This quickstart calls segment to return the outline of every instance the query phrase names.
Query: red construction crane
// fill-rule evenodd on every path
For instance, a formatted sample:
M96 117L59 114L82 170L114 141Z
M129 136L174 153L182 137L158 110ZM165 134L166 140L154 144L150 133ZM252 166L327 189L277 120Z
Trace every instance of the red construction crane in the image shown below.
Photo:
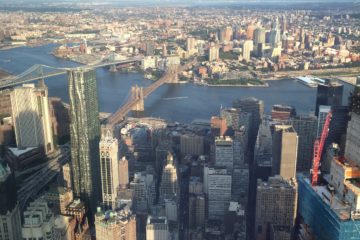
M317 139L314 144L314 149L313 164L311 172L312 176L311 182L312 186L316 186L318 181L318 176L320 172L319 168L320 166L320 162L326 138L327 138L329 130L329 126L331 121L332 116L332 112L330 111L329 111L326 117L326 118L322 131L320 139Z

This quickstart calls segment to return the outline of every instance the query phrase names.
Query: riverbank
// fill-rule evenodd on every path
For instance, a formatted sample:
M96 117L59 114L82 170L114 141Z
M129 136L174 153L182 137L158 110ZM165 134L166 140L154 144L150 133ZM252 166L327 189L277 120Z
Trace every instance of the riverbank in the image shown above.
M11 75L10 73L2 69L0 69L0 79L7 77Z

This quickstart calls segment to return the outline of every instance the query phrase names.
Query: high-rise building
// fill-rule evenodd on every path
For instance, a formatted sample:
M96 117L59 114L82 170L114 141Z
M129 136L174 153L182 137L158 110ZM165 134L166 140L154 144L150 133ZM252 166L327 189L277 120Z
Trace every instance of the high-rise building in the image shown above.
M167 157L167 162L163 170L160 186L160 198L162 199L169 198L173 198L174 196L178 196L179 192L178 179L178 174L176 166L174 162L174 160L173 156L169 151Z
M255 170L255 174L256 178L254 179L262 179L263 181L267 181L269 176L271 176L272 168L272 136L269 123L265 121L263 121L260 125L255 146L254 154Z
M155 52L154 44L150 42L147 42L146 45L146 56L152 56L156 53Z
M75 196L80 197L88 204L90 204L90 209L94 210L98 202L101 198L100 173L99 148L100 128L98 107L96 77L95 71L91 69L76 69L68 72L69 95L70 103L70 121L71 151L73 184L73 188Z
M247 112L252 114L251 123L251 125L249 129L249 145L252 150L255 144L256 138L258 132L259 126L263 117L264 109L264 104L262 100L259 100L255 98L245 98L243 99L238 99L233 102L233 107L236 108L240 108L243 112Z
M255 26L253 25L249 25L248 27L247 25L246 35L246 39L249 40L253 40L254 36L254 34Z
M219 137L215 138L215 165L221 167L225 167L231 170L233 169L234 155L233 139L230 137Z
M119 186L119 173L118 150L118 140L112 137L109 129L106 134L101 139L99 144L100 154L100 161L101 183L102 195L103 203L108 207L115 209L116 205L115 201L117 194L117 190Z
M319 112L319 109L320 105L333 106L340 106L342 105L343 91L344 86L343 85L336 82L330 82L327 84L318 84L317 90L316 101L315 111L315 115L318 116Z
M255 29L254 34L254 43L256 47L259 43L265 44L265 37L266 33L264 28L260 27L259 27Z
M350 160L354 162L358 166L360 167L360 118L360 114L352 111L351 115L351 119L348 124L348 127L346 137L345 157Z
M274 238L277 239L291 240L292 239L297 211L297 198L298 194L297 187L297 183L294 178L288 179L284 179L280 176L273 177L270 177L268 181L264 182L259 179L257 184L256 205L256 226L255 235L257 240L262 240L269 239L270 226L277 228L281 227L284 231L285 238Z
M21 226L20 211L19 206L17 200L17 193L14 173L11 173L9 168L0 163L0 239L18 240L22 239L21 232Z
M249 61L251 57L251 52L253 51L254 47L254 45L253 40L246 40L243 44L242 50L242 54L243 58L245 61Z
M301 115L291 119L291 123L297 133L299 138L298 141L298 150L297 163L296 168L298 172L309 172L312 166L313 150L314 142L316 138L317 124L317 118L314 116Z
M199 228L197 227L203 228L205 223L206 206L205 195L203 194L196 194L193 193L189 194L189 228L194 229Z
M319 138L321 135L325 122L327 115L331 110L331 106L327 106L321 105L319 107L318 117L317 130L316 134L316 138Z
M222 220L227 209L228 209L231 198L231 189L232 179L231 172L227 169L223 167L212 167L204 166L204 190L207 195L208 199L208 219L218 219Z
M38 198L27 207L23 214L24 218L24 222L22 226L22 239L42 239L55 240L54 227L54 218L53 214L49 208L46 201L42 198Z
M226 27L221 29L220 32L220 42L228 42L232 40L233 36L233 31L232 27L228 26Z
M21 87L18 87L13 90L11 94L12 113L15 129L16 140L18 148L35 147L43 146L46 153L53 151L53 134L52 132L48 98L48 92L46 86L44 85L36 87L34 84L25 84Z
M149 216L147 220L146 229L146 240L169 240L170 235L169 233L169 229L168 222L166 217L155 217Z
M212 117L211 118L211 131L213 136L224 136L227 130L227 126L226 119L221 117L214 116Z
M124 157L122 157L119 161L119 183L120 189L126 189L128 187L129 183L129 171L128 160Z
M228 128L232 128L234 130L238 130L242 127L246 128L244 129L249 129L250 126L251 114L247 112L245 112L238 108L229 108L225 109L221 109L221 111L220 113L221 117L226 119L226 121Z
M293 127L294 126L288 125L275 125L273 136L273 152L272 150L273 155L272 174L281 176L285 179L295 178L296 174L297 155L298 147L298 136L296 132Z
M295 117L296 113L296 111L294 107L290 106L278 105L274 105L271 112L271 117L273 121L278 122L282 122L286 123L289 121L291 117Z
M69 189L73 188L72 187L71 172L70 164L68 163L67 163L62 166L62 168L63 186Z
M281 34L278 22L278 19L276 19L276 21L273 26L271 31L270 32L269 41L272 47L277 47L281 42Z
M199 136L195 134L185 134L180 136L180 152L182 157L186 156L187 154L194 155L200 155L204 154L204 138L203 136Z
M193 54L196 50L196 39L192 37L188 37L190 38L187 38L186 46L186 50L187 50L189 54Z
M126 240L137 240L136 229L136 217L127 206L125 208L120 210L114 211L110 210L105 212L98 208L98 211L95 216L95 221L96 239L101 240L117 239Z
M211 47L210 45L209 52L209 57L208 61L215 61L219 60L219 50L218 46L212 45Z

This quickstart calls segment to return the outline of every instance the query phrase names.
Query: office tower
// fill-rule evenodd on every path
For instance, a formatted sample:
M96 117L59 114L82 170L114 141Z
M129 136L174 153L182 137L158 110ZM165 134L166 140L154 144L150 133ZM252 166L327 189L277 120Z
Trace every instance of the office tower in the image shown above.
M220 32L220 42L228 42L232 40L233 36L233 31L232 27L228 26L226 27L221 29Z
M320 105L333 106L341 106L342 104L343 90L343 85L336 82L330 82L327 84L318 84L317 90L316 101L315 111L315 115L318 116L319 112L319 107Z
M248 159L248 131L249 130L244 127L243 127L234 132L233 141L233 149L234 153L233 162L234 168L242 168L247 167Z
M205 195L201 193L190 193L189 196L189 224L189 228L194 229L199 228L197 227L203 228L205 223L206 206Z
M351 119L348 124L347 132L346 137L346 144L344 157L352 161L358 166L360 167L360 118L360 114L356 112L352 112L351 115Z
M180 136L180 152L182 157L183 157L189 154L192 155L200 155L204 154L204 138L203 136L199 136L195 134L185 134Z
M314 116L302 115L295 117L290 120L291 124L294 128L298 135L298 150L297 163L296 168L297 172L309 172L312 166L313 150L314 142L316 138L317 124L317 118Z
M318 117L317 130L316 134L316 138L319 138L321 135L326 118L327 114L331 111L331 106L326 106L320 105L319 108Z
M280 43L281 45L281 34L279 29L272 29L270 33L270 43L272 47L277 47Z
M95 223L96 239L99 240L119 239L124 240L137 240L136 231L136 215L132 213L132 211L128 207L124 207L126 208L120 210L114 211L110 210L108 211L102 211L99 207L95 217Z
M4 116L9 117L7 116L12 116L12 112L11 95L11 91L10 89L0 90L0 116Z
M273 149L272 151L273 155L272 174L281 176L285 179L295 178L296 174L297 155L298 147L298 136L294 128L290 125L275 125L273 136Z
M255 235L257 240L262 240L269 239L268 231L270 232L268 228L272 227L276 229L283 229L285 237L281 238L274 238L277 239L291 240L294 232L294 228L297 211L297 197L298 195L296 178L284 179L280 176L276 176L274 177L270 177L268 181L264 182L259 179L257 184L256 205L256 216Z
M13 239L15 240L22 239L21 232L21 226L20 211L19 206L17 200L17 193L14 173L11 173L10 168L0 163L0 239L9 239L9 240Z
M267 181L269 176L271 176L272 168L272 136L269 123L265 121L260 125L255 146L254 154L255 170L255 174L256 178L254 179L262 179L263 181Z
M252 150L255 143L256 139L256 138L261 120L263 116L264 110L264 104L262 100L259 100L255 98L245 98L243 99L238 99L233 102L233 107L236 108L240 108L243 112L247 112L252 114L251 123L251 125L249 129L249 145Z
M71 175L71 170L70 165L71 164L67 163L62 166L62 175L63 185L61 185L67 188L70 189L72 188Z
M54 229L54 218L53 214L49 208L44 198L39 198L34 201L30 203L30 204L26 209L23 214L24 218L24 222L22 226L22 239L42 239L55 240Z
M221 109L220 113L221 117L226 119L226 121L228 128L232 128L234 130L238 130L242 127L246 128L244 129L249 129L250 125L251 115L250 113L245 112L238 108L229 108L227 109Z
M272 107L271 116L272 120L276 122L282 122L286 123L291 119L289 118L294 117L296 116L296 112L295 108L291 106L279 105L275 105Z
M97 94L96 75L94 70L90 69L76 69L68 72L69 95L70 103L70 120L71 152L72 166L73 188L75 196L80 197L88 204L90 204L90 209L94 210L98 201L101 199L100 178L99 144L100 130Z
M252 40L246 40L243 44L242 50L243 58L245 61L249 61L251 57L251 52L252 52L254 48L254 44Z
M355 87L354 91L350 94L349 103L349 112L354 112L358 114L360 114L360 77L358 77L359 83L357 87Z
M103 203L108 207L115 209L115 199L117 195L117 190L119 186L119 173L118 150L118 140L112 137L109 129L104 137L102 137L99 144L100 154L100 161L101 183L102 195Z
M246 216L245 211L243 206L237 202L233 201L231 201L229 205L229 207L225 215L224 220L224 225L225 229L224 230L225 234L230 234L235 237L233 238L236 239L246 239Z
M154 44L150 42L147 42L146 45L146 56L152 56L156 53L155 52Z
M134 195L134 203L136 211L139 212L146 211L150 205L154 203L156 193L155 188L155 183L154 176L145 172L136 172L135 174L134 172L134 177L133 181L130 182L130 189L133 191Z
M218 219L222 220L231 200L231 187L232 181L231 172L226 169L227 168L221 167L212 167L204 166L204 190L207 195L208 199L208 218L212 220L214 219Z
M160 187L160 198L163 199L167 198L171 198L178 195L179 188L178 183L178 175L176 165L175 166L173 155L169 152L168 152L166 165L164 167L161 180Z
M167 52L167 45L164 43L162 46L162 56L165 57L168 55Z
M128 187L129 183L129 171L128 160L124 157L122 157L119 161L119 183L120 189L126 189Z
M233 139L230 137L216 137L215 140L215 165L221 167L225 167L231 170L233 169L234 155Z
M166 217L157 217L149 216L147 220L146 229L146 240L169 240L170 235L169 233L169 229L168 222Z
M15 129L16 141L19 148L34 147L43 146L46 153L53 151L53 137L50 117L48 97L48 92L46 86L44 85L37 87L33 84L25 84L21 87L18 87L13 90L11 94L12 113Z
M191 54L194 53L195 49L196 50L195 46L196 48L196 39L192 37L188 37L190 38L187 38L186 47L186 49L190 55Z
M240 203L244 206L247 206L248 195L249 185L249 170L248 165L246 165L240 168L235 168L232 172L232 187L231 191L232 195L232 200L234 200Z
M219 60L219 48L217 46L213 45L211 47L210 45L209 52L209 57L208 61L215 61Z
M259 43L264 44L265 44L265 34L266 36L265 29L260 27L258 28L256 28L254 32L254 43L256 47Z
M226 119L221 117L214 116L212 117L211 118L211 132L213 136L224 136L227 130L227 124Z
M246 39L249 40L253 40L254 36L255 25L254 27L254 25L250 25L247 27L246 34Z

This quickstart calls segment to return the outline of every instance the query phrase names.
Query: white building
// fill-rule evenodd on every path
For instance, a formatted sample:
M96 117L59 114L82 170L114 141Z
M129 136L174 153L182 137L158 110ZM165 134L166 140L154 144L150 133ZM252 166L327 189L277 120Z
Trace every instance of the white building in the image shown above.
M105 205L110 206L114 209L116 205L115 201L117 194L117 190L119 186L119 173L118 150L118 140L115 138L113 138L109 130L108 130L105 136L103 136L99 144L100 154L100 167L101 175L102 197L103 201Z
M53 214L49 208L48 209L47 203L43 198L39 198L33 202L31 202L24 213L24 223L22 227L22 239L34 239L53 240L55 239L54 228L55 224L54 222L54 218Z
M209 49L209 59L208 59L211 63L211 61L215 61L219 60L219 48L216 46L211 46Z
M143 58L141 64L142 69L145 70L150 68L152 69L156 68L157 62L155 57L151 56L147 56Z
M220 167L213 167L204 166L204 189L207 194L208 198L208 215L209 219L223 219L225 212L228 208L231 197L231 193L232 177L230 172L226 168Z
M11 94L12 116L15 128L16 141L18 148L35 147L43 146L46 153L53 151L53 136L49 111L48 92L46 86L37 87L33 84L25 84L21 87L18 87L13 90Z
M147 220L146 231L146 240L169 240L170 238L168 226L168 222L166 217L153 217L149 216Z
M215 140L215 165L221 167L225 167L231 169L233 169L234 156L234 152L233 141L231 137L217 137Z
M242 54L244 55L242 55L244 60L249 61L251 56L251 52L252 52L254 47L253 46L253 41L251 40L246 40L243 45L242 50Z

